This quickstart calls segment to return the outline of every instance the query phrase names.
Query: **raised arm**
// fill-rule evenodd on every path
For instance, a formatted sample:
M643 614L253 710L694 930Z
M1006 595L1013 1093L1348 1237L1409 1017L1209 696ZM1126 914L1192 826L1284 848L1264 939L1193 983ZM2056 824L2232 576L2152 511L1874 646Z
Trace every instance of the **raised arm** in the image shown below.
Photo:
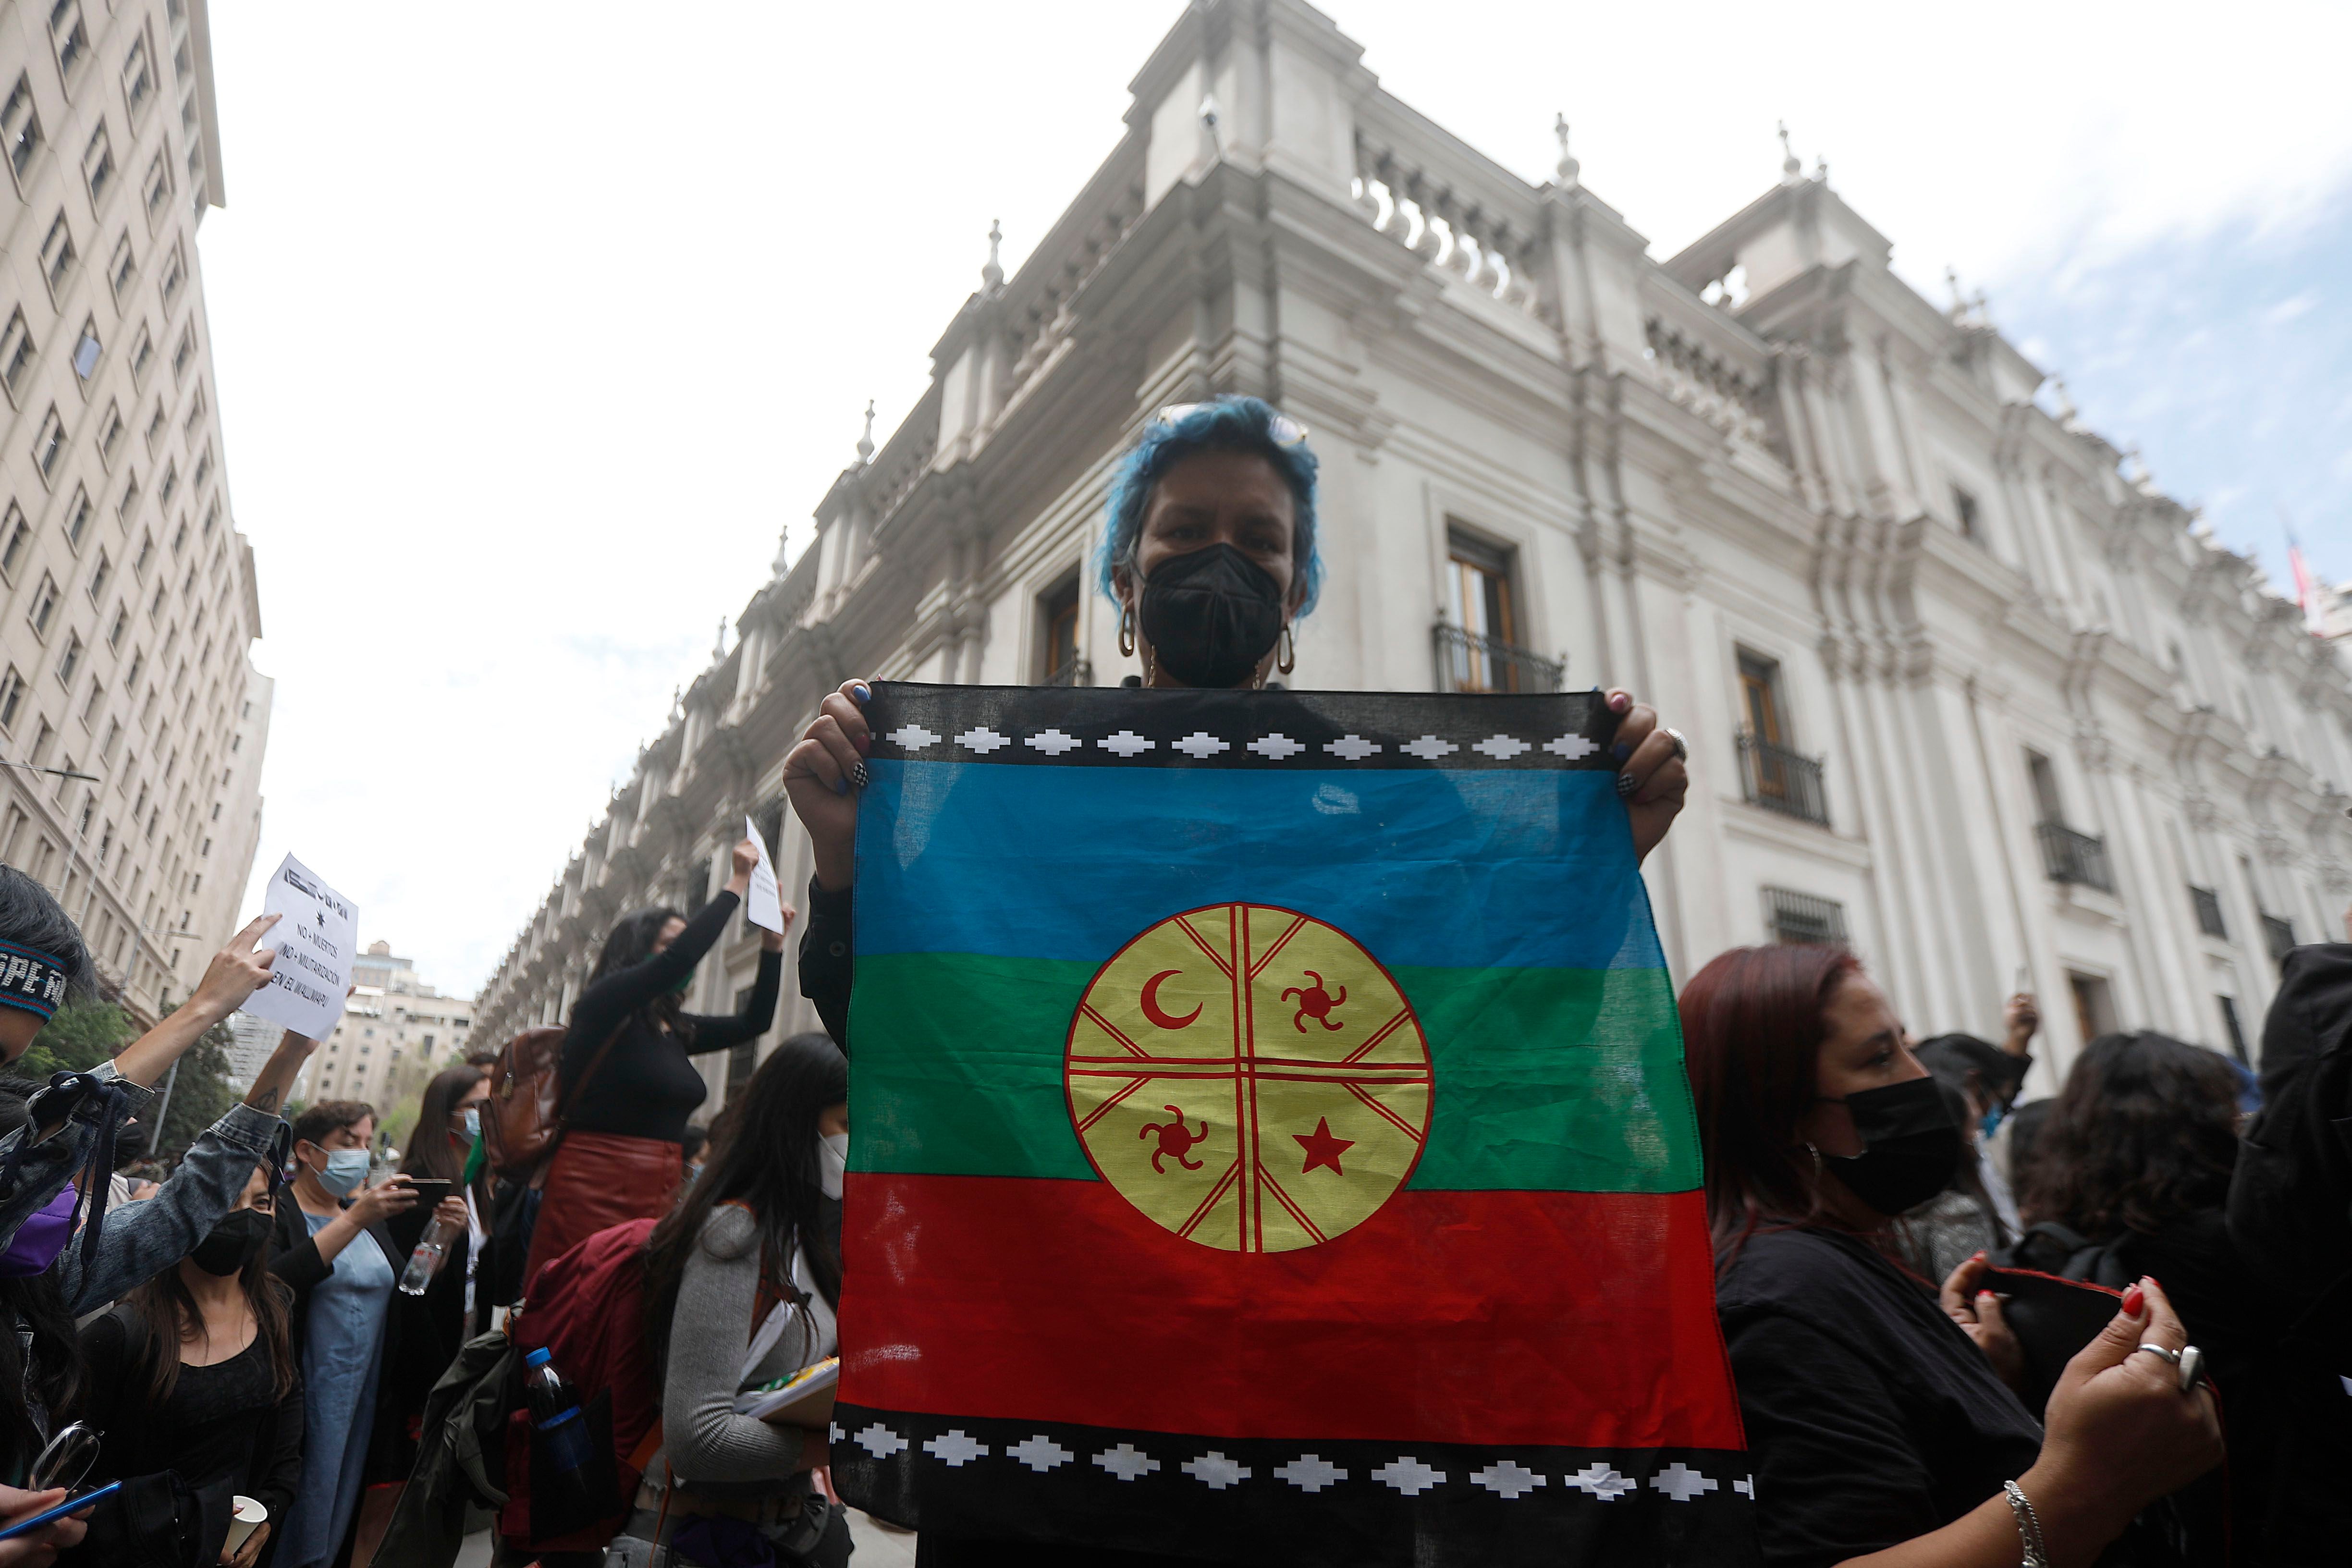
M150 1199L115 1209L104 1225L96 1258L86 1269L79 1243L66 1247L52 1268L68 1311L78 1316L116 1300L187 1256L236 1202L258 1163L268 1156L280 1121L277 1116L241 1103L194 1141L172 1174Z
M736 876L692 918L666 948L639 963L604 976L589 985L574 1004L570 1020L568 1047L590 1052L633 1014L679 984L723 934L748 889L749 870L741 868L742 850L738 847Z
M281 917L267 914L249 923L213 957L194 994L185 1003L116 1056L113 1066L121 1078L143 1087L152 1087L205 1031L226 1017L270 978L276 950L257 953L254 946Z
M739 1013L727 1016L687 1015L692 1031L689 1053L698 1054L731 1047L760 1037L772 1026L780 993L783 933L761 930L762 952L754 985ZM788 905L782 910L787 927L797 915Z

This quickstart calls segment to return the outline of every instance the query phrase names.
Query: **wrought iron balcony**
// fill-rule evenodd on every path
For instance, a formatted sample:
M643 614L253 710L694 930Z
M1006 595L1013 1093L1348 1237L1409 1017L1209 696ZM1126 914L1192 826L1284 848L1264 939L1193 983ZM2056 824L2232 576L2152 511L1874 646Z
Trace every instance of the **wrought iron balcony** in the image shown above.
M1848 940L1842 903L1823 898L1783 889L1768 887L1763 889L1768 924L1776 942L1844 946Z
M1822 763L1742 731L1736 737L1741 759L1743 795L1749 804L1821 826L1828 826Z
M1083 658L1074 656L1047 673L1039 684L1053 687L1092 687L1093 676L1089 661Z
M2113 893L2115 886L2106 848L2102 837L2079 832L2058 822L2046 821L2037 825L2036 831L2049 879L2059 883L2084 886Z
M1547 658L1530 650L1441 621L1433 628L1439 687L1445 691L1473 693L1536 693L1559 691L1565 678L1566 661Z
M2292 920L2265 913L2261 916L2269 952L2274 963L2283 963L2286 955L2297 943Z
M2214 889L2190 885L2189 889L2200 931L2207 936L2226 941L2228 933L2217 893Z

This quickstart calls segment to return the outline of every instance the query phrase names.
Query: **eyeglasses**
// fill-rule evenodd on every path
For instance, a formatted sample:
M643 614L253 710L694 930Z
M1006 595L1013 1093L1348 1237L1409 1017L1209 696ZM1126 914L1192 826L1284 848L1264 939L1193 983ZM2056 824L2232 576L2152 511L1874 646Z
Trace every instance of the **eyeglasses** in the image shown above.
M1307 427L1277 411L1272 414L1268 423L1268 435L1277 447L1289 447L1305 443L1309 433ZM1215 406L1213 403L1196 402L1167 405L1161 408L1156 416L1159 423L1171 425L1178 424L1196 412Z
M58 1431L38 1456L29 1472L26 1489L36 1492L61 1487L69 1490L82 1481L100 1453L102 1435L85 1422L77 1421Z

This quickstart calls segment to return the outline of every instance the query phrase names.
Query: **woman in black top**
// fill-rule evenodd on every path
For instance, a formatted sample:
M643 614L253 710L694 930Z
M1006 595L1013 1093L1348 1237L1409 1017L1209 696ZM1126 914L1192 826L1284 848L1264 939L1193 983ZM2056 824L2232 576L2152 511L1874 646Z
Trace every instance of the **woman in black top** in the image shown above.
M268 1170L257 1168L239 1202L176 1268L148 1281L80 1333L88 1381L82 1417L104 1435L93 1479L127 1479L172 1469L193 1489L225 1481L268 1510L267 1520L228 1562L236 1568L249 1568L289 1509L299 1480L304 1428L301 1384L289 1330L291 1290L266 1268L272 1207Z
M2225 1208L2238 1153L2237 1077L2218 1054L2151 1031L2100 1036L2076 1058L2040 1133L2032 1180L2020 1195L2021 1215L2033 1229L2014 1248L2017 1265L2053 1273L2089 1272L2066 1267L2084 1246L2105 1247L2098 1283L2148 1275L2162 1279L2192 1339L2204 1349L2226 1407L2234 1539L2242 1552L2261 1542L2267 1493L2262 1483L2280 1464L2269 1348L2281 1325L2271 1321L2268 1293L2258 1286L2230 1236Z
M2125 1293L2123 1310L2068 1366L2048 1405L2046 1434L2004 1381L2021 1366L1994 1297L1975 1293L1981 1257L1957 1268L1942 1292L1898 1265L1890 1232L1896 1215L1945 1185L1958 1152L1958 1133L1885 997L1845 950L1795 945L1727 951L1703 968L1679 998L1717 1256L1717 1304L1756 1470L1755 1494L1764 1562L1809 1567L1861 1561L1899 1568L2015 1568L2040 1533L2049 1564L2087 1565L2144 1505L2210 1468L2221 1456L2210 1390L2181 1391L2174 1367L2138 1346L2180 1350L2187 1337L2158 1286L2144 1279ZM2032 1515L2004 1489L2013 1481Z
M541 1264L605 1227L667 1214L684 1173L680 1149L688 1122L709 1091L689 1057L752 1041L771 1027L780 988L782 936L764 931L758 978L740 1013L731 1016L687 1015L681 1005L698 963L727 930L746 894L759 848L748 838L734 847L729 884L690 921L667 909L647 909L624 917L611 931L587 985L573 1005L560 1062L564 1130L543 1187L524 1274L525 1289Z

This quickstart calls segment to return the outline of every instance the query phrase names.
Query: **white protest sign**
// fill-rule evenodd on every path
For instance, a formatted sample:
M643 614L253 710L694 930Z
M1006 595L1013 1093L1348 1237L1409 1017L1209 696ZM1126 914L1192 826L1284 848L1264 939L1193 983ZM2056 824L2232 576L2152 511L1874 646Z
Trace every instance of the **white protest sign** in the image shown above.
M325 1039L342 1014L355 949L356 915L354 907L289 854L273 875L268 887L262 913L282 916L264 939L276 946L278 955L269 981L247 1001L244 1010L315 1041Z
M747 917L753 925L782 934L786 929L782 915L778 879L768 848L756 825L747 816L745 836L758 847L759 858L751 877L745 908Z

